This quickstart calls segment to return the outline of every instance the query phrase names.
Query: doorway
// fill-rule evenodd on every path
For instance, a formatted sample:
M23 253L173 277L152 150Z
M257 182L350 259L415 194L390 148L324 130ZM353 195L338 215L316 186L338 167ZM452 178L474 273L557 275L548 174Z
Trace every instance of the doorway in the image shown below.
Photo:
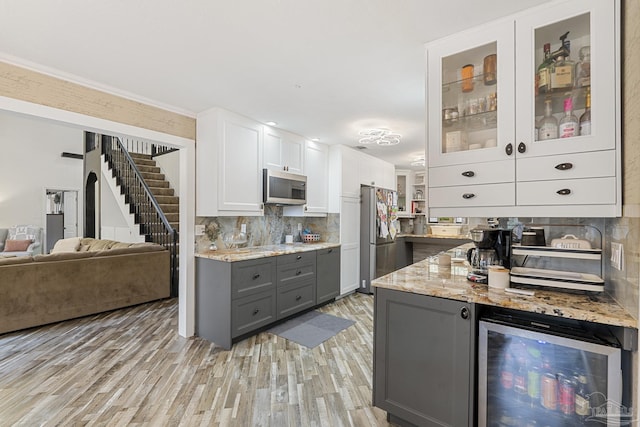
M57 241L64 238L78 237L78 190L52 189L46 189L46 217L45 230L46 242L45 253L49 253Z

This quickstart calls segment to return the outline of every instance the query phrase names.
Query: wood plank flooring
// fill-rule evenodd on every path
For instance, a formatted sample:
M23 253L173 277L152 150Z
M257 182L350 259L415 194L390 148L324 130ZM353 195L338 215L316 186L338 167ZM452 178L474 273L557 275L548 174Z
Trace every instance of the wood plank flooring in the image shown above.
M228 352L200 338L184 339L177 334L177 299L171 299L10 334L0 335L0 426L71 425L226 426L388 426L385 412L371 406L372 382L373 296L353 294L321 308L320 311L355 320L355 324L314 349L310 349L265 332L235 344Z

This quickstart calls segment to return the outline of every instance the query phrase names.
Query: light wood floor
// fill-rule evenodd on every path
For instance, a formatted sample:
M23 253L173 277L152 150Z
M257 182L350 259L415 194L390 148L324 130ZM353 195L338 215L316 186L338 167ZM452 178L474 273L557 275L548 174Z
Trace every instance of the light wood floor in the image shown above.
M323 307L320 311L355 320L356 324L315 348L310 349L265 332L235 344L231 351L225 351L200 338L184 339L177 334L177 299L172 299L10 334L0 335L0 425L106 425L193 426L388 426L385 412L371 406L373 296L354 294Z

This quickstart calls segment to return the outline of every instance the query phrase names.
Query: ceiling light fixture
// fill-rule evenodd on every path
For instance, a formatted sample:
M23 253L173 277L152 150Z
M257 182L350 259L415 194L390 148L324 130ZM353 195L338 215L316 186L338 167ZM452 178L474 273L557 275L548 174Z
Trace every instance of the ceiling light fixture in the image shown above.
M359 139L359 144L362 144L366 145L371 144L375 144L383 146L391 146L399 144L401 136L400 134L391 132L389 129L383 128L377 128L375 129L369 129L360 131L359 134L362 138Z
M425 166L425 155L422 155L414 157L414 159L411 163L411 166Z
M267 125L272 126L276 126L277 124L278 123L273 121L270 121L266 122Z

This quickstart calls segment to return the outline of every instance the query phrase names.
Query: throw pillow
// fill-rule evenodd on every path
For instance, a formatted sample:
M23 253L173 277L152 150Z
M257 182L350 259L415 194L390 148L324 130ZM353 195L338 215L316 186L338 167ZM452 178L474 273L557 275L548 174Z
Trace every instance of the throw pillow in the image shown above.
M5 243L4 252L21 252L26 251L29 246L32 242L32 240L14 240L8 239Z
M72 237L74 238L61 239L56 242L50 253L78 252L80 245L80 237Z

